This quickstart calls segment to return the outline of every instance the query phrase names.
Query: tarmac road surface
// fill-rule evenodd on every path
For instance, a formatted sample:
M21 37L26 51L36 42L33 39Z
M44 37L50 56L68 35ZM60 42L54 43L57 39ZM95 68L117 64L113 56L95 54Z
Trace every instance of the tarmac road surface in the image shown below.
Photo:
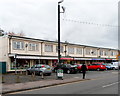
M118 82L119 84L118 77L118 72L116 71L112 71L108 72L104 71L101 71L99 74L98 76L98 73L97 73L94 74L94 71L93 73L94 75L93 76L95 77L95 74L96 74L96 78L86 81L83 81L71 83L63 84L55 86L47 87L38 89L30 90L23 91L19 92L12 93L12 96L16 94L118 94ZM101 74L103 75L100 75Z

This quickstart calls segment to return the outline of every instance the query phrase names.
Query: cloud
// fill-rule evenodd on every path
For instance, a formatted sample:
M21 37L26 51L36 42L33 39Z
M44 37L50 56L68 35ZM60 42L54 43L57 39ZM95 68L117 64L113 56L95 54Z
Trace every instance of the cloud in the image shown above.
M105 26L105 27L93 25L85 24L74 22L62 20L64 17L64 19L68 19L86 22L90 22L93 23L114 25L117 26L118 20L118 15L117 6L118 0L68 0L64 0L64 2L60 5L65 7L66 9L65 13L61 15L61 40L64 41L86 45L99 46L106 47L117 48L117 38L116 38L118 34L117 27L111 27ZM0 20L0 27L1 27L6 31L10 31L19 32L22 30L27 36L37 38L51 40L56 40L57 38L57 3L59 0L8 0L0 0L0 13L1 11Z

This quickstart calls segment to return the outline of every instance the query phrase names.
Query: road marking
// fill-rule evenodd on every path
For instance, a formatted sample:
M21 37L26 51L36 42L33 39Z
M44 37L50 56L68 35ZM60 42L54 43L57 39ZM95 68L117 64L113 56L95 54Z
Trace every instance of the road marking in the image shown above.
M118 72L111 72L114 74L118 74Z
M76 78L81 78L79 77L73 77Z
M103 88L111 86L117 84L119 82L114 82L116 83L107 84L109 85L102 86Z

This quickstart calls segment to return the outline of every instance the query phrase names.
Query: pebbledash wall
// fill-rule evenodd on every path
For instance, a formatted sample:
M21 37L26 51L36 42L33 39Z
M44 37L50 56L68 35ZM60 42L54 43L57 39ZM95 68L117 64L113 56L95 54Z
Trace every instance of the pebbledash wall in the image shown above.
M23 69L30 67L35 64L40 64L38 63L47 64L53 66L57 63L58 55L57 49L58 47L58 43L55 41L51 41L38 39L25 37L15 36L8 35L4 36L1 36L0 39L0 62L5 62L6 64L6 70L9 71L13 71ZM103 48L91 46L82 45L67 43L69 42L61 42L61 62L64 63L79 63L79 64L84 62L88 64L94 62L108 62L117 61L116 58L116 57L118 54L118 49Z

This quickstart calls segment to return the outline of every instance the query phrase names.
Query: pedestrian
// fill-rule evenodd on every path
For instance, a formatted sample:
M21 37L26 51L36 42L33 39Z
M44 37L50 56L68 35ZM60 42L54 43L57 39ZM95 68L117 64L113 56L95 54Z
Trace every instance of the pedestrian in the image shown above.
M85 79L85 76L87 68L84 62L81 67L81 68L83 75L83 79Z

